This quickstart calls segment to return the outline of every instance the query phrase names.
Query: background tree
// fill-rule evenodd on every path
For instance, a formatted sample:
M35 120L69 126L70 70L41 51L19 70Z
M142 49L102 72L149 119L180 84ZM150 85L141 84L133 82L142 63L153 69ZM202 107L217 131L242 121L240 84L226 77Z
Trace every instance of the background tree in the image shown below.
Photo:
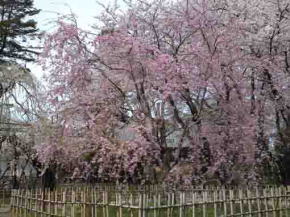
M3 61L16 60L33 61L35 57L36 51L29 44L29 40L34 37L35 37L38 30L36 27L36 21L28 18L39 13L40 10L35 9L33 6L33 0L2 0L0 3L0 14L1 12L0 21L0 59L3 63Z
M35 158L35 152L32 148L34 144L33 132L31 122L35 121L38 107L36 97L36 91L37 87L36 80L32 75L29 69L24 64L35 59L37 53L35 48L31 46L31 42L38 34L38 30L36 27L36 22L30 18L40 12L34 8L32 0L2 0L0 3L0 109L1 107L0 119L1 149L0 147L1 159L5 158L6 168L5 173L2 170L1 177L6 177L7 171L16 174L16 167L21 168L20 176L23 177L26 167L30 165L32 158Z
M38 104L37 82L28 70L23 69L21 66L13 64L2 63L0 72L1 76L1 82L3 86L10 83L13 83L9 90L5 92L1 98L0 123L0 136L1 140L0 151L0 156L2 167L6 170L1 172L1 183L5 181L6 182L5 178L13 175L14 179L17 180L16 175L18 173L19 177L26 185L28 181L26 176L30 173L35 173L35 169L33 169L33 162L36 158L36 153L34 149L35 139L35 134L33 130L33 124L37 119L40 113L40 110Z

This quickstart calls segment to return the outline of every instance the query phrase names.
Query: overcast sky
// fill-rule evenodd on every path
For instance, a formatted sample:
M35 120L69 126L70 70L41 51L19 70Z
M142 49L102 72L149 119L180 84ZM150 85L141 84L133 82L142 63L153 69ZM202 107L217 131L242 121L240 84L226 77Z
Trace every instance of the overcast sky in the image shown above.
M46 29L51 27L47 25L49 22L55 20L59 14L69 14L71 9L78 17L79 24L82 28L86 28L94 22L94 16L96 16L100 10L100 8L96 2L96 0L34 0L35 7L42 10L39 15L35 18L38 20L40 29ZM104 0L101 2L105 4L109 3L109 0Z
M56 20L59 15L69 14L71 11L77 15L78 19L78 25L82 28L89 29L91 25L97 21L93 18L100 12L101 8L96 2L96 0L34 0L34 4L36 9L41 9L41 12L33 18L38 21L38 28L43 31L52 31L53 27L52 22ZM40 79L43 74L40 67L39 67L34 64L29 64L28 66L32 71L35 76ZM103 4L107 5L109 3L113 0L100 0Z

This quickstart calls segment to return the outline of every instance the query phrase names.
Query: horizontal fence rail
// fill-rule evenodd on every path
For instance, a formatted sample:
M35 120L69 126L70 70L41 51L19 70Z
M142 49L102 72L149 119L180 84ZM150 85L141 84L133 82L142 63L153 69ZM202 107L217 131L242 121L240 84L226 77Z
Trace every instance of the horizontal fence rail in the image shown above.
M145 190L131 189L123 189L119 190L116 188L108 189L93 187L85 187L81 188L69 187L64 187L53 191L37 189L29 190L12 190L11 195L11 200L12 216L18 217L43 216L68 217L243 217L247 216L252 217L290 217L290 187L248 188L244 189L238 188L229 189L223 188L191 189L184 191L166 191L163 189L154 188Z

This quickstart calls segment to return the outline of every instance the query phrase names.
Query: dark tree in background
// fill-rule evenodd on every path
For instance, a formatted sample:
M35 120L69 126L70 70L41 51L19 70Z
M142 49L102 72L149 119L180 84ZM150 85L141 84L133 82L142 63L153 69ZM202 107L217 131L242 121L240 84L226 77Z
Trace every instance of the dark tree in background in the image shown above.
M5 69L4 63L11 63L15 64L19 60L26 62L30 62L34 60L36 53L37 55L36 49L29 45L30 40L38 35L38 30L36 26L36 21L30 18L38 13L41 12L33 7L33 0L0 0L0 63L3 67L0 69L1 71ZM6 79L5 81L0 83L0 98L6 93L12 90L15 85L15 81Z
M33 61L36 53L35 49L34 49L28 45L27 41L35 37L38 30L36 26L36 21L29 18L41 12L33 7L33 0L0 0L0 61L3 62L19 60L29 61Z
M31 105L35 105L35 97L33 96L35 85L33 77L30 72L31 71L24 66L25 63L34 61L37 54L37 49L30 43L40 35L36 26L36 21L32 18L41 11L33 7L33 0L0 0L0 106L1 110L0 117L0 145L5 141L9 144L11 152L9 153L0 146L0 159L4 155L14 161L13 166L9 163L10 170L13 171L12 184L11 182L13 188L18 188L20 177L16 177L16 169L19 164L20 156L23 156L25 151L19 147L25 147L25 149L30 151L33 144L30 140L27 143L19 130L21 126L26 131L26 125L20 125L29 120L33 116L32 107ZM16 111L24 111L21 115L17 114L17 118L22 117L23 122L17 120L17 126L10 112L12 110L16 110L16 107L20 109ZM17 95L17 90L23 90L22 95L21 96ZM33 152L30 152L27 162L31 160ZM30 136L27 132L26 136ZM33 166L36 164L34 161Z

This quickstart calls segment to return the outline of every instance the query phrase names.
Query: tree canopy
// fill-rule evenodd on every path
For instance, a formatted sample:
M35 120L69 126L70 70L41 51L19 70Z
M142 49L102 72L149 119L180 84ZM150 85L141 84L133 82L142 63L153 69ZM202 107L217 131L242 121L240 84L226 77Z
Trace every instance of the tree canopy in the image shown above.
M148 175L164 171L163 180L174 180L189 183L215 179L223 183L258 181L263 175L262 166L273 162L270 151L273 140L288 145L280 129L289 126L289 86L287 82L289 78L289 2L281 0L237 1L232 0L142 1L125 1L127 9L122 11L117 6L107 7L99 19L103 24L91 32L79 29L75 18L58 20L58 30L47 36L41 62L43 66L49 73L47 80L49 84L48 100L52 122L39 127L43 137L43 143L38 146L40 159L46 162L57 162L69 171L79 168L85 173L104 179L117 179L135 177L152 180ZM187 147L187 153L184 157L181 151ZM180 174L182 164L187 171ZM170 149L176 150L173 155Z

